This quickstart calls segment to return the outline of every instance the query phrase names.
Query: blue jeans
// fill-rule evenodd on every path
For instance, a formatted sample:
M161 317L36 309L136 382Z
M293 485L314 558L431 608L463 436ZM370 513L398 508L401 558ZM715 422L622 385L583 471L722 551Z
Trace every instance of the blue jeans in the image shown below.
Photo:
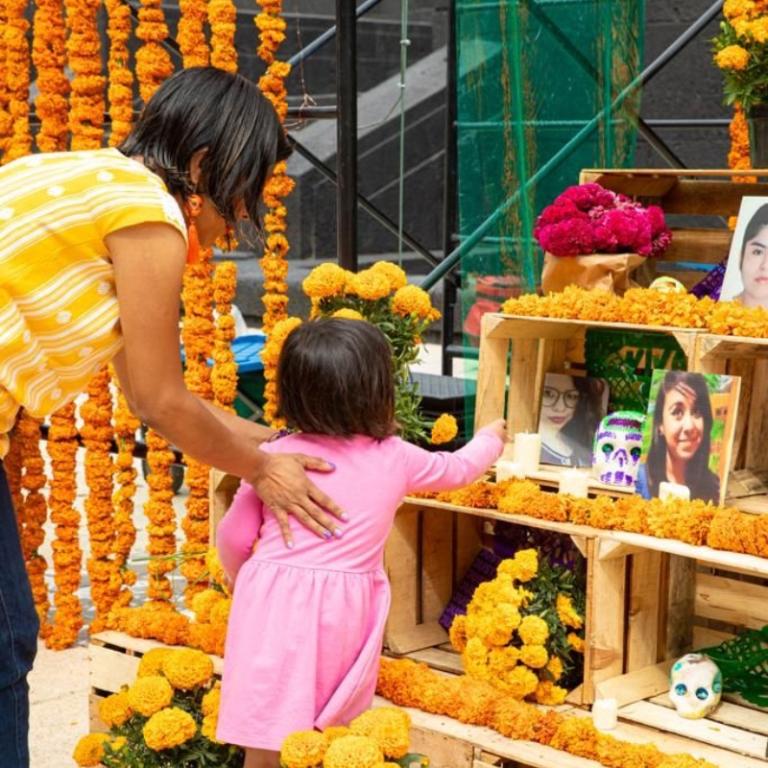
M28 768L29 692L27 677L35 656L39 624L24 563L16 520L4 470L0 461L0 764L5 768Z

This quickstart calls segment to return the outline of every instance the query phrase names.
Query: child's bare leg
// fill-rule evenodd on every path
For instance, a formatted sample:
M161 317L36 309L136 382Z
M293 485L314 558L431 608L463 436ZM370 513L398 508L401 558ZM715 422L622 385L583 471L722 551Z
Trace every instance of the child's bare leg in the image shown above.
M266 750L246 748L245 752L246 754L244 768L280 768L279 752Z

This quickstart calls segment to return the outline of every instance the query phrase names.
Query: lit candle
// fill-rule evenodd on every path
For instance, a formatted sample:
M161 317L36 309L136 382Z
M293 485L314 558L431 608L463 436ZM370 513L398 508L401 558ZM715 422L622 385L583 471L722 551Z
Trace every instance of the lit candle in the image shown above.
M689 501L690 499L690 489L685 485L668 482L659 482L659 499L663 501L677 498Z
M499 459L496 464L496 481L499 482L510 479L521 479L525 478L525 473L521 464L517 462L503 459Z
M523 472L526 476L535 473L539 467L541 448L541 436L537 433L517 433L514 438L513 451L513 461L521 465Z
M559 493L569 495L580 498L587 498L589 489L589 477L584 473L574 469L569 469L564 471L560 474L559 481Z
M618 704L616 698L609 698L605 699L599 699L595 700L592 706L592 715L594 726L601 731L608 731L616 728L618 721Z

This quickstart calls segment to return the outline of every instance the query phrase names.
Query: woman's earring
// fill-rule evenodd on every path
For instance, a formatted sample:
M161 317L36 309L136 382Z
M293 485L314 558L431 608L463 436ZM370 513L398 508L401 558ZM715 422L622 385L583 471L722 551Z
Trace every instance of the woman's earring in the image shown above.
M202 207L202 196L195 194L191 194L185 201L184 207L188 222L188 243L187 264L195 264L199 262L200 258L200 244L196 224L196 219L200 214Z

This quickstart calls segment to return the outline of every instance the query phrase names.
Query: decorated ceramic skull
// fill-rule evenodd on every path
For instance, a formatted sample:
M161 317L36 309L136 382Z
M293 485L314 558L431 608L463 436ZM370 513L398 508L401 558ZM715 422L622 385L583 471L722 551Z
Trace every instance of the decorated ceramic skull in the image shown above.
M689 719L699 719L705 717L716 708L720 701L722 693L722 675L720 670L710 658L704 654L692 653L684 656L676 661L671 670L669 697L681 717Z
M643 413L632 411L617 411L607 416L601 421L595 436L593 451L593 467L598 478L603 483L631 488L634 484L638 470L639 461L641 454L642 428L645 417Z

